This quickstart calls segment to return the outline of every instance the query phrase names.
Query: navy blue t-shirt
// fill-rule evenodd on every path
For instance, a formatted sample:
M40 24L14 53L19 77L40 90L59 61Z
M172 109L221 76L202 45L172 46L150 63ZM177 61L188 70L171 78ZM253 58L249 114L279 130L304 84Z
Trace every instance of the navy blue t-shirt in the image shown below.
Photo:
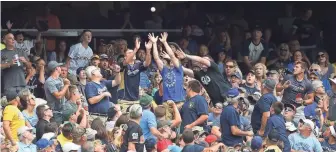
M276 129L280 136L280 141L283 141L284 143L284 152L290 152L290 143L288 139L288 137L286 133L285 119L284 118L281 114L279 115L274 114L270 116L271 117L267 120L266 129L265 127L264 137L267 137L269 133L270 133L272 129Z
M133 101L139 100L139 94L140 76L140 72L145 71L146 69L146 67L144 67L144 63L140 61L136 61L135 64L131 65L129 64L125 66L124 75L124 83L125 87L124 92L124 96L123 98L124 100Z
M164 66L161 72L161 74L163 82L163 101L172 100L176 102L179 101L184 101L185 99L185 92L183 86L183 75L184 77L182 65L180 65L179 68L174 67L174 68L171 69L166 66Z
M207 102L203 96L197 95L193 97L192 97L185 102L182 107L181 111L180 111L182 119L183 120L181 126L181 132L183 132L183 128L187 125L192 123L198 119L201 115L208 115L208 106ZM203 124L198 125L204 128L206 127L206 122L205 120L204 124Z
M248 95L252 95L256 92L260 92L261 91L257 89L256 84L254 87L250 87L245 84L243 84L242 87L246 89L246 94Z
M270 110L270 108L273 103L277 101L276 97L274 96L272 92L270 93L264 94L257 102L255 106L254 107L251 117L251 124L254 131L258 131L260 129L261 125L262 114L265 112L271 111Z
M92 81L87 83L85 87L85 92L87 100L88 100L93 97L97 96L103 93L108 91L107 88L112 88L112 80L104 80L99 84L97 83ZM95 104L92 104L88 103L89 112L92 113L94 113L107 114L108 110L110 107L110 98L108 97L104 97L102 100Z
M163 103L163 96L160 96L159 90L157 91L156 91L153 97L153 98L157 105L162 105Z
M205 147L195 144L191 145L185 145L187 146L183 147L182 152L201 152L205 149L203 148Z
M240 143L243 143L243 138L240 136L236 136L232 134L231 130L231 126L237 126L240 130L240 119L239 114L236 110L232 105L228 105L228 106L224 108L220 118L220 126L222 134L221 137L223 143L227 146L233 146Z

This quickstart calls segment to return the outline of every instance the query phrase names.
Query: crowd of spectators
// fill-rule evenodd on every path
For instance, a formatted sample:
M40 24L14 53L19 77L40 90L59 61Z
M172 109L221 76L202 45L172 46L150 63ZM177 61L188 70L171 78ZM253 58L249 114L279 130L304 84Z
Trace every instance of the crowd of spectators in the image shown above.
M101 39L96 50L89 46L95 33L90 30L83 30L76 44L71 44L67 41L48 37L46 43L42 42L44 32L50 29L62 28L63 22L46 7L44 14L35 18L36 23L27 22L26 28L37 28L38 34L32 39L28 39L24 32L10 30L18 23L13 20L6 22L7 31L3 36L3 47L0 52L1 60L1 151L36 152L71 152L75 151L90 152L162 152L215 152L219 151L268 152L280 152L307 151L311 152L336 151L336 78L335 65L330 62L330 47L324 43L326 29L312 21L313 11L310 7L303 9L298 17L292 14L293 5L287 4L285 17L280 17L275 27L267 26L264 21L248 22L244 19L244 10L240 7L231 17L205 15L205 24L197 22L197 7L193 5L182 14L183 18L177 22L167 22L176 25L181 24L184 30L178 39L172 39L168 32L133 35L132 40L118 39ZM167 25L159 14L154 13L153 19L146 22L146 29L159 29ZM123 14L125 21L121 28L134 28L127 12Z

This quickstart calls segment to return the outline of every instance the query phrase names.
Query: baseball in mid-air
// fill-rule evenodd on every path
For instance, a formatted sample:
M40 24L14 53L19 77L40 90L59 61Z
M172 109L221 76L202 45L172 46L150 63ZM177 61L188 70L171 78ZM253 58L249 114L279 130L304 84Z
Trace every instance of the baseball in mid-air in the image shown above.
M155 12L156 10L156 8L155 7L151 7L151 12Z

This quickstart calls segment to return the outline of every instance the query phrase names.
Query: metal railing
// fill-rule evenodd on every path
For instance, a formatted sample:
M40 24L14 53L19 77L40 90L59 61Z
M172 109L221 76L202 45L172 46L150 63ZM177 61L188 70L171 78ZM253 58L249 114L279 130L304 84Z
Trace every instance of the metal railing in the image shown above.
M134 33L140 35L145 35L146 37L147 33L149 33L168 32L170 36L175 37L173 36L178 36L182 33L182 29L90 29L92 32L93 37L92 41L93 45L93 49L97 49L97 39L100 38L108 38L106 37L115 38L123 38L131 36L126 34L128 33ZM44 39L43 43L46 39L48 37L76 37L80 36L80 35L84 29L48 29L50 30L41 33L42 37ZM35 29L12 29L12 32L21 31L28 35L32 36L36 36L39 30ZM1 29L1 35L4 35L8 30L6 29Z
M182 33L182 29L89 29L91 30L94 37L120 37L124 35L123 33L144 33L155 32L153 33L159 32L178 33ZM49 29L49 30L42 33L42 36L53 37L74 37L79 36L84 29ZM24 32L29 35L36 36L38 32L36 29L12 29L13 32L18 31L18 30ZM7 29L1 29L1 35L3 35L6 31L7 33Z

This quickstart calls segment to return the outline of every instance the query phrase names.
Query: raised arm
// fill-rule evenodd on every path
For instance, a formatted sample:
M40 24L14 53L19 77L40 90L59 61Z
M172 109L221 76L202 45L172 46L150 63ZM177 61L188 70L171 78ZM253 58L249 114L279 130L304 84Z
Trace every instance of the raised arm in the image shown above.
M188 75L190 77L194 78L194 74L193 70L183 67L182 66L184 74Z
M140 46L141 42L140 42L139 38L136 38L135 43L135 47L133 51L134 52L129 53L129 55L126 55L126 59L124 60L123 64L126 65L132 62L133 59L137 52L140 48Z
M171 48L167 42L168 33L166 32L165 32L161 34L161 36L160 40L163 44L165 48L167 53L171 59L172 62L177 69L180 65L179 59L175 57L174 53Z
M185 54L182 50L177 50L176 52L178 56L179 59L183 59L186 58L190 60L195 61L207 66L208 67L212 66L211 65L211 62L208 60L198 56L190 55Z
M149 67L150 63L151 65L151 60L152 56L151 58L152 43L151 41L147 42L149 43L145 42L146 52L146 56L144 64L144 67Z
M114 68L114 72L116 72L117 73L114 80L112 80L112 87L114 87L120 84L121 82L121 78L120 69L121 69L119 65L115 64Z
M153 56L159 70L162 71L163 67L163 63L159 56L159 55L157 47L157 42L158 36L155 37L153 32L151 35L149 32L148 37L151 42L152 42L153 48Z

